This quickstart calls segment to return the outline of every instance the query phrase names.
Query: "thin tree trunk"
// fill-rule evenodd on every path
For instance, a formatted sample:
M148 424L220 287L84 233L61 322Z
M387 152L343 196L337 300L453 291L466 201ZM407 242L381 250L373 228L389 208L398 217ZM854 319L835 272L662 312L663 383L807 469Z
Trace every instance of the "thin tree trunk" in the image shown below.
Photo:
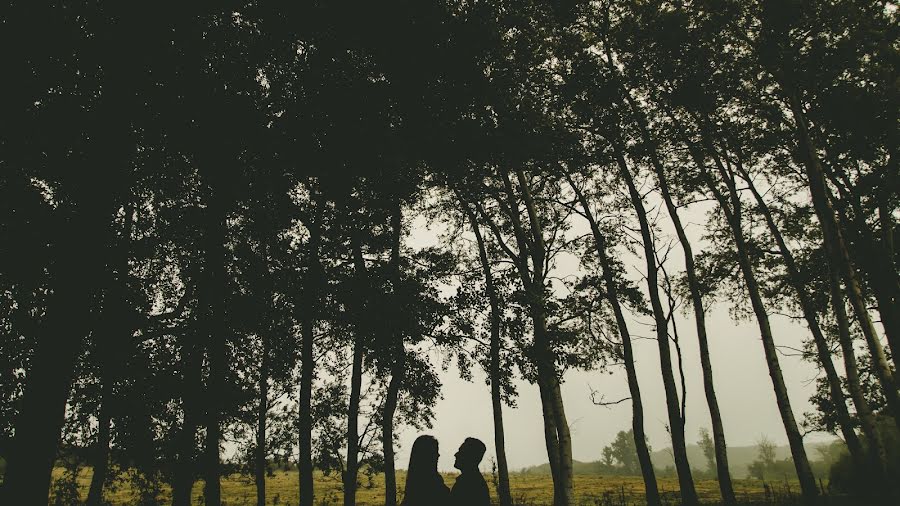
M764 306L739 223L735 221L735 216L728 216L728 220L732 222L732 230L738 251L739 263L758 323L767 363L781 417L786 431L804 499L807 504L815 504L818 499L818 489L803 444L802 436L796 424L784 381L767 313ZM725 211L726 215L731 215L730 211Z
M820 327L815 308L806 290L801 281L800 273L792 253L788 247L776 223L768 206L754 185L752 179L739 162L736 166L752 193L784 260L790 282L796 293L805 319L812 334L820 364L825 372L831 398L836 411L839 426L852 458L856 464L862 465L865 460L862 446L857 436L847 407L846 400L839 377L833 363L830 349L825 336Z
M900 350L900 285L898 285L898 273L893 260L892 246L887 241L892 241L891 234L882 234L881 241L877 240L865 220L866 215L858 201L858 196L854 195L852 199L854 210L852 221L842 210L837 212L837 224L848 237L850 242L860 244L856 247L862 250L855 258L854 267L868 272L869 285L877 303L878 313L881 317L881 323L892 353L894 370L900 370L900 353L893 353L893 350ZM890 211L879 205L879 220L891 227Z
M400 242L402 237L403 215L399 199L395 199L391 216L391 251L390 272L394 301L392 308L394 312L389 331L391 333L389 347L393 361L391 365L391 376L384 402L384 413L381 424L381 442L384 453L384 464L385 506L397 506L397 474L394 459L394 416L400 396L400 392L406 373L406 348L403 342L403 333L400 323L400 314L403 309L398 298L401 288L400 261Z
M571 506L573 493L571 454L563 449L564 442L561 435L563 431L559 425L558 402L560 395L556 373L551 362L552 358L551 353L547 345L546 322L543 313L543 307L538 304L533 304L530 311L534 327L535 353L536 368L538 372L538 385L542 403L542 412L544 424L545 442L553 473L554 491L554 506ZM568 466L565 459L569 459Z
M641 232L647 271L647 286L656 325L657 341L664 387L665 391L670 433L672 439L674 459L679 481L682 502L689 506L699 504L687 455L684 431L684 420L680 408L678 391L673 372L667 320L663 310L659 293L655 247L644 205L617 140L611 140L621 175L625 181L629 191L631 201L637 215Z
M299 419L299 458L298 462L300 506L312 506L314 502L314 471L312 459L312 391L314 360L314 327L312 318L304 315L301 320L302 339L301 348L301 363Z
M182 367L183 374L182 399L183 423L177 439L178 454L172 484L172 506L192 506L191 495L196 475L195 457L199 407L202 376L202 354L198 343L185 343L182 347L182 354L183 358Z
M395 455L393 446L394 434L393 418L397 408L400 388L403 378L403 371L393 367L392 376L386 393L384 411L385 418L382 422L382 441L385 463L385 506L397 506L397 489L395 463ZM397 361L401 359L396 356Z
M815 210L819 220L827 253L830 260L840 273L846 287L846 291L855 315L873 355L875 374L882 385L889 409L896 422L900 428L900 396L890 367L865 303L860 283L853 265L840 227L835 217L835 213L830 201L822 167L810 138L804 114L796 91L792 89L789 93L789 104L795 119L797 139L806 173Z
M111 426L110 402L112 398L112 380L107 376L104 380L101 396L101 405L98 418L98 433L97 442L92 461L93 473L86 502L86 506L101 506L103 499L103 488L106 481L109 461L109 450Z
M519 214L519 205L507 171L503 171L498 175L504 186L506 204L519 254L515 253L505 245L502 234L481 206L476 204L476 208L489 224L496 238L515 265L524 291L528 294L530 315L534 321L535 343L535 353L534 362L538 372L537 380L541 402L545 442L554 488L554 505L565 504L565 481L561 476L561 457L558 419L551 393L553 389L548 382L550 376L556 377L552 362L550 371L545 365L548 353L545 349L543 319L542 301L542 280L540 273L543 268L543 246L540 228L536 228L532 238L536 243L530 243ZM535 270L534 274L529 267L529 252ZM535 291L536 283L541 287ZM536 215L532 207L532 214Z
M267 461L266 440L267 418L269 406L268 399L269 359L269 347L268 336L261 336L262 344L262 359L260 373L258 381L259 395L257 411L257 427L254 465L257 500L257 506L265 506L266 499L266 469Z
M354 343L351 379L351 389L348 410L347 451L345 472L343 477L344 493L344 506L354 506L356 502L358 467L359 438L358 429L358 422L360 398L362 375L362 362L363 356L361 343Z
M480 206L476 206L480 214L488 221L492 231L515 265L528 299L529 311L534 326L534 355L532 359L538 372L537 381L541 398L545 440L554 486L554 506L571 506L574 502L571 437L564 410L554 358L549 347L545 315L546 308L543 294L546 246L543 241L542 230L536 207L530 194L523 172L519 170L516 174L522 191L530 223L531 237L527 235L521 221L520 208L507 171L503 171L498 175L504 186L506 202L500 202L501 206L506 206L513 229L519 253L515 253L504 244L502 234ZM529 269L529 258L532 265Z
M704 144L713 157L721 177L728 187L729 198L722 194L712 177L706 170L703 160L695 148L691 146L691 152L699 169L706 174L708 186L718 202L732 231L738 258L738 262L759 327L768 369L772 382L778 408L785 428L804 500L807 505L817 504L819 495L818 486L812 473L801 435L794 417L780 365L768 316L752 266L741 224L741 203L733 180L730 179L710 140L704 135Z
M625 160L622 147L618 139L608 138L614 150L617 163L628 187L631 200L639 219L647 269L648 292L656 324L657 341L661 362L661 371L663 378L670 432L672 439L674 459L679 481L682 503L693 506L699 502L687 456L684 428L685 423L683 411L679 406L678 393L672 368L668 331L668 322L663 311L659 291L655 249L642 199L634 183L632 176ZM724 436L716 439L718 457L720 452L725 480L720 482L724 502L734 501L724 444ZM711 368L704 367L704 380L708 401L712 393L710 409L713 420L713 430L721 432L721 419L716 427L716 418L719 414L712 383ZM647 141L652 141L646 129L645 119L633 101L625 85L620 82L620 87ZM620 72L615 66L609 39L604 37L604 47L607 67L619 82ZM678 222L679 238L683 245L688 244L666 188L664 192L669 213L674 222ZM702 331L701 350L706 338L703 322L702 304L700 313L695 310L695 316L698 320L698 336ZM660 180L665 183L664 173L654 151L651 157ZM604 23L608 34L609 24L609 9L605 11ZM689 246L685 249L686 263L692 261ZM721 440L721 452L718 449ZM695 302L700 300L695 296Z
M892 351L900 347L900 275L897 271L894 260L893 233L893 220L884 198L884 190L878 192L878 210L881 227L880 242L876 237L866 221L869 213L864 211L860 198L860 192L865 190L853 185L837 161L831 157L830 171L828 165L816 157L825 177L833 182L845 204L837 207L835 220L842 233L846 235L845 243L856 243L858 252L854 259L854 267L868 274L867 278L878 305L878 310L884 330ZM885 171L885 178L896 177L896 155L892 153ZM892 353L894 370L900 370L900 354ZM811 134L806 137L812 145L815 141ZM848 216L846 209L848 205L852 210L852 216Z
M315 320L318 314L321 292L324 288L324 274L320 259L321 230L319 224L319 203L318 194L310 182L309 188L316 205L312 217L307 225L310 235L307 251L307 278L304 288L305 309L301 314L301 369L299 399L299 417L298 421L299 437L298 445L299 449L298 467L299 473L299 506L314 506L314 471L312 457L312 391L315 365L314 348L314 337Z
M363 353L362 336L365 331L362 325L364 309L368 295L368 289L367 270L358 239L355 234L351 237L353 257L357 276L359 280L360 288L364 293L360 295L359 306L360 315L358 319L354 342L351 375L351 387L348 405L346 469L343 476L344 494L344 506L355 506L358 473L359 433L358 423L362 378Z
M209 188L210 194L207 209L208 226L206 239L204 287L206 291L203 297L206 309L207 355L209 362L209 373L206 397L207 410L206 417L206 435L203 472L204 482L204 496L206 506L221 506L221 483L220 445L222 440L222 419L225 372L227 368L226 357L227 326L225 320L225 295L227 287L225 265L226 257L225 244L227 227L223 197L220 193L223 185L218 174L210 174Z
M710 358L708 339L702 295L696 272L696 267L691 245L672 197L665 170L659 158L657 148L648 130L643 112L635 103L630 94L626 92L625 96L636 118L645 141L651 145L650 160L658 179L662 196L684 254L685 272L688 283L695 320L705 394L710 415L713 435L717 475L720 491L724 504L729 505L735 504L736 498L728 464L727 449L723 424L714 386L713 372Z
M571 436L565 412L553 354L550 350L546 319L546 310L543 291L544 285L546 247L542 234L543 229L538 212L523 171L518 168L516 175L529 220L532 236L529 250L532 264L531 282L525 287L528 294L535 335L536 365L540 377L538 384L540 389L546 390L542 395L542 402L549 404L549 409L545 409L545 433L548 452L557 451L558 472L554 484L555 506L571 506L575 503ZM509 197L514 195L508 178L504 176ZM511 211L517 215L518 206L511 206ZM517 233L524 236L524 230L520 227ZM551 416L553 422L548 424L547 413Z
M265 506L266 498L267 439L266 435L269 406L269 388L271 351L270 346L272 329L273 313L271 306L274 302L274 284L269 270L271 262L267 238L263 238L262 257L265 263L265 270L263 274L264 293L267 299L264 311L264 328L260 336L261 344L261 355L260 372L258 380L259 396L257 410L257 428L254 469L257 498L257 506Z
M400 254L400 247L402 227L402 212L399 199L394 204L391 220L392 231L391 270L392 285L395 302L392 306L395 312L389 331L392 335L388 346L393 358L391 369L391 379L386 393L382 423L382 442L385 466L385 506L397 506L397 489L396 480L394 444L394 417L398 404L400 391L405 375L405 349L400 319L401 304L395 301L401 289Z
M890 488L886 481L888 474L888 459L883 441L878 431L874 415L861 387L853 341L850 331L850 323L846 310L839 277L835 269L829 265L829 285L831 305L838 325L838 334L845 367L848 389L852 398L862 430L868 444L868 452L875 466L874 467L881 475L874 481L884 483L886 488Z
M505 449L505 437L502 412L500 351L501 345L501 318L498 294L494 285L491 267L484 240L475 215L465 202L460 199L465 212L476 239L482 271L485 281L485 289L490 308L490 364L489 371L493 416L495 449L497 462L499 506L512 506L512 500L509 479L508 466Z
M635 445L645 487L645 496L648 506L660 506L661 501L644 429L644 416L640 389L637 377L630 334L620 302L611 263L606 250L606 241L595 219L585 196L567 174L566 177L568 183L575 193L589 223L593 236L598 257L603 273L606 297L613 311L622 342L623 358L632 404L632 426Z

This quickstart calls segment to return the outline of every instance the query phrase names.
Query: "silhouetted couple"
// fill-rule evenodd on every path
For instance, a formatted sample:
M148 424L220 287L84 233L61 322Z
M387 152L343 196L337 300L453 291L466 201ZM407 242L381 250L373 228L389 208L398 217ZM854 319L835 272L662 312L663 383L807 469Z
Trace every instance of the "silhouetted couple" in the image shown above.
M455 455L454 467L462 471L451 489L445 485L437 467L439 454L437 440L431 436L424 435L417 438L412 447L408 470L404 498L401 506L491 506L487 485L478 468L486 449L484 443L474 438L466 438Z

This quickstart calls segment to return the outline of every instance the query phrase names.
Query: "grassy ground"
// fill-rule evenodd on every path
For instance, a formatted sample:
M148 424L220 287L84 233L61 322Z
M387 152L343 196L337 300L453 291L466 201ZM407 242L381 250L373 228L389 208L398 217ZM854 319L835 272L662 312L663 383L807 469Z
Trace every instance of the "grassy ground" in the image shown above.
M575 476L575 488L579 506L615 506L643 504L643 483L640 477L596 476ZM534 506L548 504L552 501L552 483L549 476L529 474L514 474L510 476L513 499L517 505ZM735 485L739 499L746 504L773 504L772 500L798 490L797 484L781 482L770 485L768 496L765 483L757 480L736 480ZM298 477L296 472L277 471L267 481L267 503L280 506L298 505ZM256 493L252 477L233 475L222 480L223 503L229 506L255 505ZM341 485L337 477L318 474L316 478L316 506L338 505L342 503ZM137 487L126 478L117 481L107 490L106 498L112 505L119 506L138 504ZM383 478L377 475L371 483L363 483L358 492L357 505L372 506L383 504ZM720 500L717 482L711 480L697 481L698 493L704 503L715 504ZM659 479L659 488L668 504L676 504L678 485L676 479ZM86 497L91 475L91 469L84 469L77 475L82 500ZM197 504L202 504L202 482L194 485L192 496ZM158 503L165 504L170 501L169 488L163 487ZM456 474L444 474L444 481L450 487L455 480ZM496 494L490 476L485 475L492 494ZM406 476L400 471L398 478L401 490ZM64 472L58 468L53 477L57 481Z

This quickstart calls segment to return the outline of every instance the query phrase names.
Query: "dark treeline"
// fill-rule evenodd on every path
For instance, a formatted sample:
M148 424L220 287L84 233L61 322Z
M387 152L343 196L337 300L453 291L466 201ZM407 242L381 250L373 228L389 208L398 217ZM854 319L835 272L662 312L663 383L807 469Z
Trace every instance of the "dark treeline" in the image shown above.
M735 502L713 372L729 367L709 358L709 341L729 339L706 325L705 312L722 303L756 321L765 358L771 382L805 504L818 504L820 492L803 445L804 430L830 431L844 439L860 493L895 495L900 458L886 439L900 424L900 392L895 381L900 343L900 285L894 239L898 214L898 28L896 3L870 0L502 1L409 1L346 5L339 2L231 2L129 5L118 2L15 2L0 13L6 54L0 154L0 456L6 461L0 503L43 504L49 496L53 466L73 453L94 470L87 503L98 506L115 475L131 472L150 503L166 482L174 505L192 504L191 486L202 478L206 505L221 504L220 477L239 471L255 478L258 505L266 503L265 474L270 461L297 463L301 506L314 505L313 469L340 473L346 506L352 506L365 473L385 473L385 505L398 505L395 448L399 429L429 427L441 386L434 351L456 360L465 377L482 367L491 389L500 504L511 505L502 411L515 397L514 379L538 385L555 506L575 505L571 438L561 388L567 368L624 367L629 388L634 445L649 505L661 503L644 429L643 407L632 347L635 317L651 323L659 353L669 432L683 505L699 502L686 452L684 376L679 340L697 337L717 476L724 504ZM800 421L791 405L770 314L790 314L809 328L803 355L821 369L815 413ZM425 218L448 231L439 247L415 249L406 239ZM581 258L580 278L562 290L554 274L561 252ZM679 309L688 314L695 330L674 327ZM702 235L688 227L706 212Z

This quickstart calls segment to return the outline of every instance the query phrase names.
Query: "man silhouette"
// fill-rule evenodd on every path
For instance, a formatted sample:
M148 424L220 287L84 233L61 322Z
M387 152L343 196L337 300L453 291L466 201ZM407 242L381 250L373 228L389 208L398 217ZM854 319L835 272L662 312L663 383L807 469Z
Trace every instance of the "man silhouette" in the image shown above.
M490 506L490 499L487 485L478 468L486 449L484 443L474 438L466 438L455 455L454 467L462 471L451 490L450 501L450 506Z

